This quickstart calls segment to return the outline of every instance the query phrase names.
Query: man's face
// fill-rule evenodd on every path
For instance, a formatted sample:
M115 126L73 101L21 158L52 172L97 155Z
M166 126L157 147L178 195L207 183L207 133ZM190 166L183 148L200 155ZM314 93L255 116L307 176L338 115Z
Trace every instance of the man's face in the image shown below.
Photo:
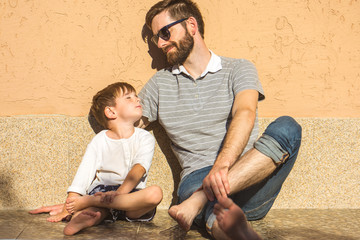
M182 64L186 61L192 50L194 45L194 40L186 28L184 28L181 24L177 24L169 28L170 34L170 39L166 40L159 38L157 46L162 49L166 56L168 61L171 65ZM171 19L167 12L163 12L154 17L152 22L152 26L153 34L157 34L161 28L177 20Z
M187 29L186 29L185 36L177 42L175 41L169 41L169 45L167 47L163 48L163 50L167 57L167 61L172 65L178 65L176 64L182 65L186 60L190 54L193 48L194 44L194 40L192 36L189 33Z

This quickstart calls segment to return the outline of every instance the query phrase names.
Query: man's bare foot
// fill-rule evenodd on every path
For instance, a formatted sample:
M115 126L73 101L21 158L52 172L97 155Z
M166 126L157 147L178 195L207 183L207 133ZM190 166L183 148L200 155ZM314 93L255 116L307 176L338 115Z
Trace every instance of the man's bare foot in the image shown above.
M218 203L214 207L214 213L216 217L218 225L223 232L231 239L261 239L253 229L248 225L246 217L244 213L239 206L237 206L230 198L218 197Z
M63 220L64 219L66 219L69 214L65 209L59 213L48 218L47 219L48 222L59 222Z
M206 195L201 191L197 191L199 192L194 192L192 196L183 202L181 204L172 206L168 211L169 215L175 220L177 221L181 228L182 228L187 231L189 231L195 217L199 214L206 203L207 201Z
M91 226L93 226L99 221L101 217L101 213L99 212L85 211L83 211L73 218L67 225L64 229L64 231L63 231L65 235L73 235L81 230Z
M48 213L51 215L56 215L61 212L64 206L64 204L56 204L58 205L47 206L43 206L39 208L29 211L30 214Z
M74 213L77 211L79 211L91 206L93 204L94 204L95 197L94 196L86 195L84 196L68 197L66 201L66 210L70 213Z

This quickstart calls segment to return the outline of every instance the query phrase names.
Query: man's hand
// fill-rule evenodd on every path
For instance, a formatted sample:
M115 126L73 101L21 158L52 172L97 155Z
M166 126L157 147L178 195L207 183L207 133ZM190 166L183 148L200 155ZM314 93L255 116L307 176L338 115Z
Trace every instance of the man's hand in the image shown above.
M111 191L107 192L98 192L93 195L95 196L99 196L102 198L99 200L103 203L109 204L113 202L114 198L118 195L120 194L115 191Z
M214 165L208 175L204 178L203 183L203 189L209 201L214 201L216 196L216 198L217 198L221 196L226 197L230 192L230 186L228 180L228 167L224 166L220 167L218 167Z

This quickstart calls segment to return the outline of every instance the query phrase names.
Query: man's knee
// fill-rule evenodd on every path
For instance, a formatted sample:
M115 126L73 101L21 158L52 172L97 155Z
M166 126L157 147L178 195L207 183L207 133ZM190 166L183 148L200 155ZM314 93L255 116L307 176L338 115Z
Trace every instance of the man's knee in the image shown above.
M255 142L254 147L261 152L266 155L272 158L276 163L282 163L290 157L294 156L298 152L301 142L301 137L302 129L300 125L291 117L287 116L283 116L278 118L268 126L262 136Z
M281 140L286 141L301 141L301 135L302 129L300 125L291 117L287 116L283 116L278 118L268 126L264 133L272 137L277 140L278 140L281 145L286 145L286 143L281 142ZM287 146L282 146L285 147Z

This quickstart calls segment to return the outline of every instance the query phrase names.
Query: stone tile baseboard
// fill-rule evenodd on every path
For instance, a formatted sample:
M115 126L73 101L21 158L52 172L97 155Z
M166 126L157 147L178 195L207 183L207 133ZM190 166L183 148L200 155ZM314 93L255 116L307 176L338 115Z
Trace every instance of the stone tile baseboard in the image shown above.
M71 117L59 115L27 115L29 116L0 117L0 209L27 209L45 205L63 202L66 196L66 190L73 178L87 145L94 135L86 117ZM318 118L296 118L303 128L303 137L301 149L297 161L278 198L275 203L274 208L360 208L360 119ZM169 147L169 142L163 129L157 124L152 124L149 129L157 139L157 144L148 182L148 185L157 184L163 189L164 199L159 208L167 209L172 202L176 201L174 190L179 182L179 166ZM274 119L270 118L260 118L261 131Z

